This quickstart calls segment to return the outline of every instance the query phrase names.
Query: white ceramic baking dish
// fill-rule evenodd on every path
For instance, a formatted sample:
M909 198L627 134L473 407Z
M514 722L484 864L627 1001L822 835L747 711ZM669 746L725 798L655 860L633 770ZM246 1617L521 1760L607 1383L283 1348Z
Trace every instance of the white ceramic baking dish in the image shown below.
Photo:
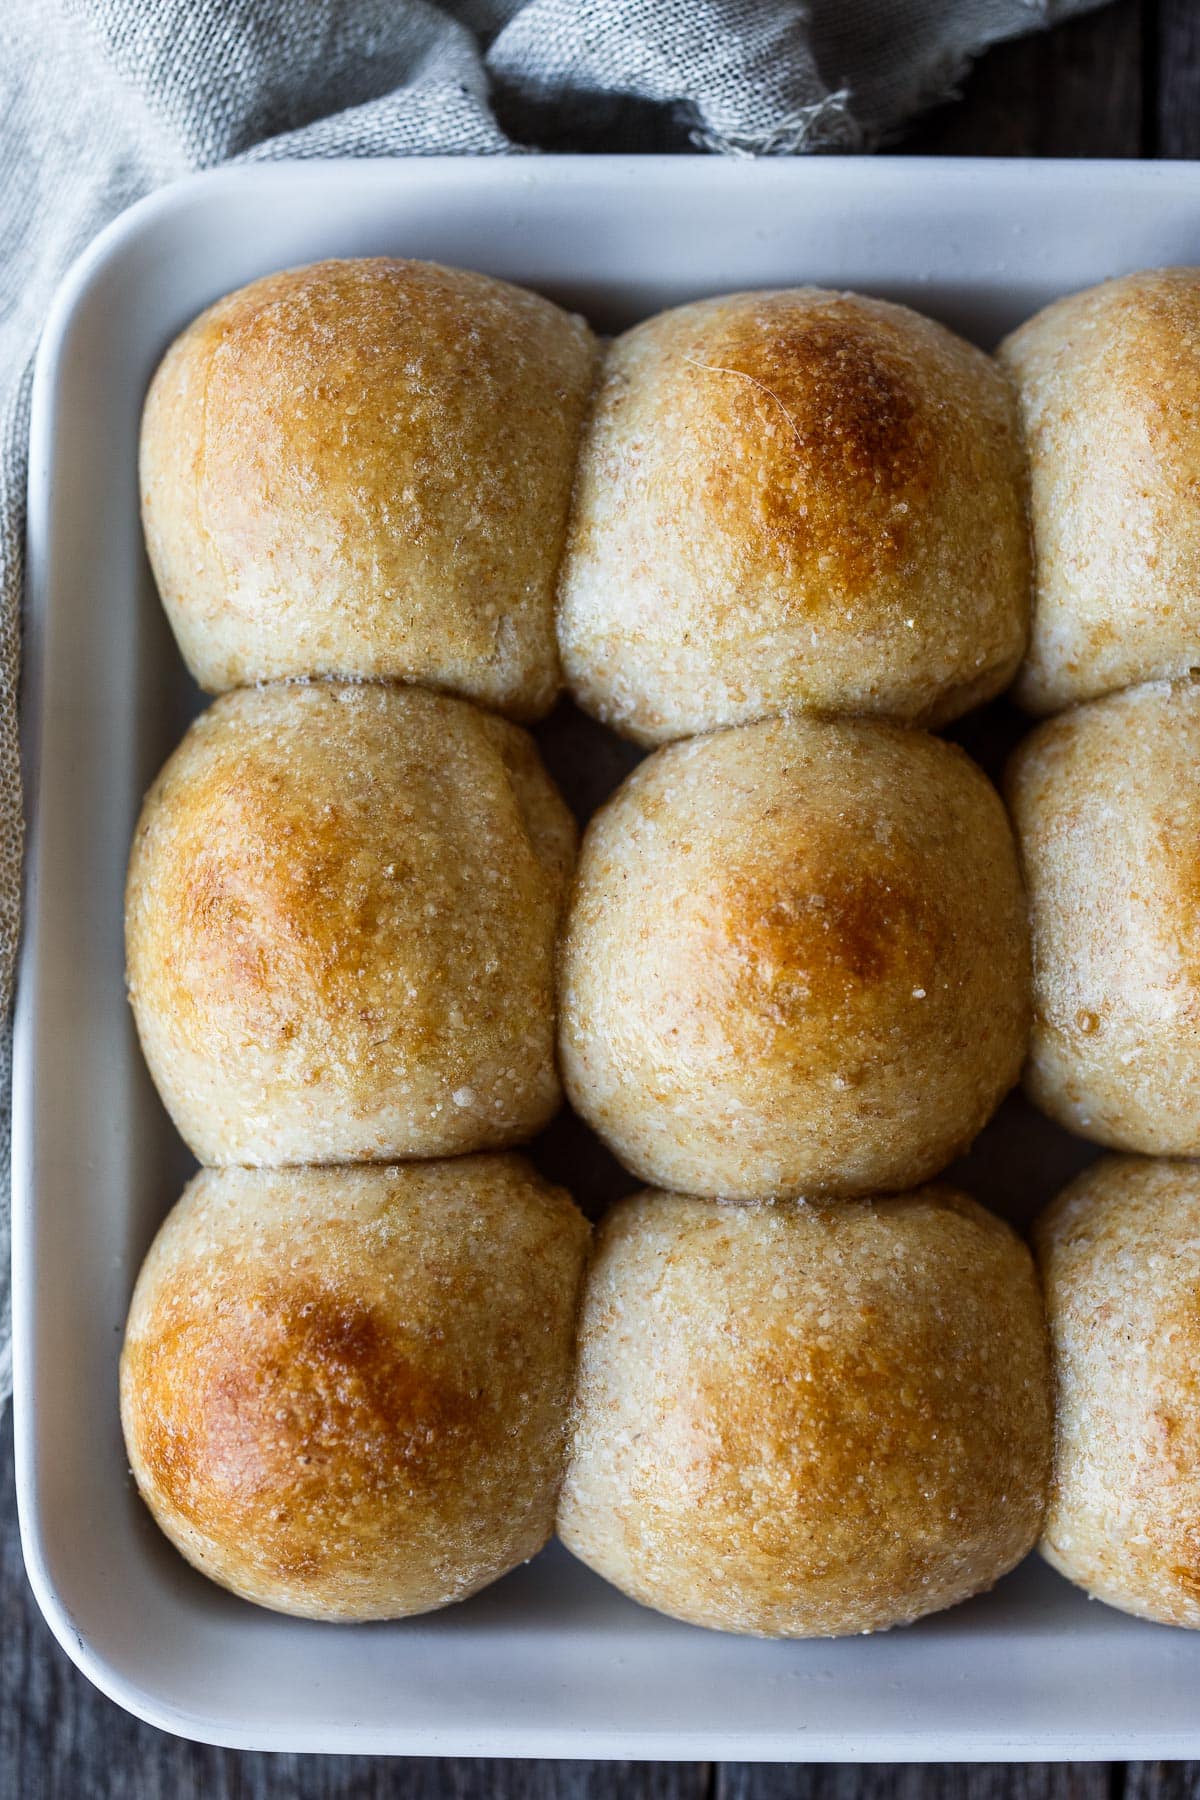
M638 1609L555 1548L469 1604L411 1623L340 1628L288 1620L239 1602L194 1575L158 1535L132 1489L119 1434L114 1377L123 1318L138 1262L188 1167L141 1065L123 994L121 908L125 855L141 793L196 703L161 618L139 545L134 444L145 383L171 335L212 298L266 271L324 256L392 252L475 266L543 289L610 327L704 292L811 281L870 290L920 306L985 344L1052 296L1143 265L1200 260L1200 171L1195 166L825 159L757 164L695 159L521 159L244 166L186 182L132 209L89 248L60 291L38 358L31 453L25 723L31 816L25 937L19 977L14 1128L15 1407L20 1518L30 1579L53 1632L87 1675L121 1704L168 1730L224 1744L288 1750L798 1760L1200 1756L1200 1637L1137 1622L1089 1602L1034 1560L989 1596L901 1632L849 1641L772 1644L706 1633ZM969 1160L968 1180L990 1202L1023 1218L1086 1153L1012 1103Z

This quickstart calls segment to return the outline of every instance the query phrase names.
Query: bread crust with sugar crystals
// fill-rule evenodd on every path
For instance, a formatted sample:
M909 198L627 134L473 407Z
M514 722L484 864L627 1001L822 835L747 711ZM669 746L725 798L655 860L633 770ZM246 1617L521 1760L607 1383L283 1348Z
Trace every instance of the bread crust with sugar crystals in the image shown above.
M1176 268L1131 274L1053 303L1007 338L998 353L1016 380L1029 456L1036 573L1031 643L1015 689L1020 702L1039 715L1152 678L1183 676L1200 660L1200 269Z
M1187 681L1146 685L1084 705L1039 726L1016 751L1006 780L1029 892L1032 927L1034 1015L1025 1085L1038 1106L1067 1128L1110 1147L1159 1155L1200 1155L1200 790L1200 685Z
M297 1164L436 1156L522 1142L547 1122L561 1102L554 1058L554 944L575 845L575 825L524 730L461 701L414 688L335 684L284 685L225 695L195 722L149 792L135 835L127 882L126 939L129 990L147 1062L173 1119L204 1163Z
M552 1530L570 1389L577 1297L589 1229L565 1193L543 1181L522 1158L507 1153L402 1167L204 1171L191 1183L151 1246L133 1295L121 1364L121 1411L129 1459L142 1497L177 1548L207 1576L260 1605L314 1619L397 1618L460 1600L536 1553Z
M1034 1227L1053 1345L1057 1397L1054 1471L1041 1549L1048 1562L1094 1597L1140 1617L1200 1629L1200 1176L1194 1164L1110 1155L1092 1166L1054 1201Z
M800 1193L847 1196L910 1186L932 1176L974 1137L1020 1072L1028 1032L1029 976L1025 903L1010 829L998 794L961 750L922 733L877 722L771 720L661 749L638 768L587 829L560 953L560 1053L564 1082L573 1105L641 1178L682 1191L749 1199Z
M585 1291L568 1461L559 1510L558 1531L575 1554L638 1601L694 1624L772 1637L829 1636L886 1629L955 1603L990 1586L1032 1547L1041 1523L1050 1458L1051 1413L1045 1326L1031 1257L1010 1228L958 1193L928 1189L895 1198L832 1206L790 1202L738 1206L650 1192L621 1203L601 1225Z
M210 692L266 680L317 675L414 680L465 695L524 720L549 709L561 684L554 626L554 583L562 551L579 428L593 373L595 344L587 325L536 294L481 274L415 261L373 258L325 262L268 276L215 303L168 350L148 392L141 436L142 511L148 549L165 608L190 670Z
M899 306L852 294L802 288L730 295L671 310L634 327L607 350L583 441L560 589L559 635L567 681L578 702L617 730L650 744L795 709L875 715L931 724L952 719L1006 687L1020 661L1027 631L1030 571L1022 456L1010 383L993 360L930 320Z

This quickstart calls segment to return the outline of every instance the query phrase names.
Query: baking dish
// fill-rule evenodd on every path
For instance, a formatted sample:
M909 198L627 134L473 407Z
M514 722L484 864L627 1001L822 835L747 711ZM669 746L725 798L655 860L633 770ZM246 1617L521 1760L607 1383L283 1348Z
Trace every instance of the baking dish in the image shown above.
M830 159L788 161L533 158L322 163L235 168L183 182L130 210L90 247L61 288L38 356L31 451L24 736L31 825L18 1001L14 1106L14 1355L18 1496L29 1577L53 1631L84 1672L115 1700L161 1727L206 1741L271 1750L821 1761L1193 1756L1200 1753L1200 1639L1095 1606L1033 1559L989 1596L900 1632L851 1641L772 1644L705 1633L637 1608L555 1548L468 1604L408 1623L339 1629L254 1610L204 1582L162 1540L135 1496L120 1441L114 1379L124 1313L139 1259L189 1167L142 1068L122 988L121 905L125 856L141 793L197 703L161 617L140 547L135 438L145 383L171 335L212 298L270 269L330 255L408 253L484 269L538 287L609 329L701 293L810 281L873 291L921 307L985 345L1052 296L1143 265L1200 261L1200 174L1193 165ZM1012 1101L971 1154L963 1178L982 1200L1022 1220L1091 1154ZM606 752L600 792L625 759ZM590 1161L576 1185L595 1187Z

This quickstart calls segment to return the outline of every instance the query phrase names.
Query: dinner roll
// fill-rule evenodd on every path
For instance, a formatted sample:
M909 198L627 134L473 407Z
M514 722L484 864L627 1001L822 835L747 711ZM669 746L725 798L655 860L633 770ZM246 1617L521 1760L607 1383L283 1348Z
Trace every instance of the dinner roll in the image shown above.
M1042 725L1018 748L1007 780L1029 891L1034 957L1034 1014L1026 1086L1035 1103L1067 1128L1112 1147L1158 1154L1200 1155L1200 685L1188 682L1149 685L1091 703Z
M421 1157L503 1146L530 1136L552 1116L561 1099L554 1063L553 954L558 915L574 849L574 825L525 732L464 702L415 689L320 684L241 691L218 700L192 727L150 791L137 827L127 879L126 937L129 990L147 1063L177 1127L201 1162L280 1165Z
M216 691L265 679L319 675L413 679L461 693L524 719L547 711L560 685L553 619L553 587L563 544L579 425L592 377L594 342L586 325L537 295L483 275L419 262L376 258L322 263L258 280L207 310L173 343L149 388L141 439L142 508L148 550L167 613L189 668L203 687Z
M582 706L627 735L649 744L794 709L872 714L932 724L952 719L1007 686L1020 659L1027 629L1029 570L1022 459L1009 383L992 359L933 322L900 306L859 296L802 288L701 301L655 317L619 338L608 353L583 445L560 591L559 637L568 684Z
M161 1528L191 1563L234 1593L280 1611L331 1621L397 1617L459 1601L536 1553L552 1530L571 1377L576 1302L589 1228L566 1194L544 1182L520 1156L496 1155L390 1168L203 1171L193 1180L154 1241L135 1288L121 1362L121 1410L128 1455L139 1490Z
M796 718L763 722L661 750L638 767L588 828L566 927L560 965L560 1057L571 1102L636 1174L663 1187L743 1199L800 1193L846 1196L911 1186L938 1170L972 1139L1020 1072L1028 1025L1028 951L1024 901L1009 827L997 793L961 750L922 733L879 723Z
M1030 649L1016 687L1021 704L1040 714L1150 678L1183 674L1200 661L1200 508L1196 473L1200 463L1200 269L1169 269L1127 276L1057 302L1035 316L1004 343L999 353L1016 378L1030 458L1036 589Z
M1052 1565L1097 1598L1133 1614L1171 1624L1200 1627L1200 1171L1195 1164L1110 1156L1093 1165L1050 1206L1034 1227L1051 1330L1057 1394L1055 1459L1041 1552Z
M992 1585L1034 1545L1041 1523L1050 1453L1051 1412L1045 1327L1032 1259L1010 1228L960 1193L931 1188L896 1198L829 1207L794 1201L742 1206L648 1192L619 1204L603 1223L585 1290L566 1474L558 1514L558 1533L577 1556L638 1601L695 1624L769 1637L829 1636L885 1629L953 1604Z

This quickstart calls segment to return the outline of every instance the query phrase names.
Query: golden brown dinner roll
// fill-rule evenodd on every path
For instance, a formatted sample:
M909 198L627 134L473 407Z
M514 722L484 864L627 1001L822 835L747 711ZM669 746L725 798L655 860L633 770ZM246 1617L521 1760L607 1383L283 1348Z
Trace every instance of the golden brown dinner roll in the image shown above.
M1171 1624L1200 1627L1200 1169L1196 1164L1110 1156L1093 1165L1050 1206L1034 1227L1050 1324L1057 1396L1055 1458L1041 1553L1051 1564L1094 1596L1128 1612Z
M1057 302L1035 316L1008 339L999 353L1016 378L1030 458L1036 589L1029 655L1018 680L1018 699L1038 714L1154 677L1184 674L1200 661L1200 510L1196 475L1200 462L1200 269L1169 269L1127 276Z
M378 259L327 262L267 277L221 300L192 324L169 349L148 392L140 444L143 517L152 565L180 648L201 686L218 691L264 679L318 675L413 679L468 695L520 718L538 717L552 704L560 679L554 638L553 587L562 549L579 425L593 374L594 342L586 325L539 296L483 275L419 262Z
M580 704L625 734L649 744L794 709L873 714L931 723L952 719L1005 687L1018 665L1027 632L1029 569L1022 458L1009 383L991 359L930 320L899 306L859 296L802 288L702 301L655 317L619 338L607 354L582 452L560 589L559 637L567 679Z
M127 884L126 937L129 990L148 1065L177 1127L202 1162L284 1165L429 1156L497 1147L527 1138L552 1116L561 1098L554 1063L553 954L558 915L574 851L574 824L524 731L467 703L416 689L318 683L246 690L223 697L198 719L151 789L136 831Z
M196 1568L236 1593L279 1611L323 1619L395 1618L462 1599L537 1552L552 1530L571 1378L576 1302L589 1228L566 1194L544 1182L520 1156L498 1155L388 1168L204 1171L191 1183L154 1241L134 1291L121 1364L121 1410L129 1459L142 1496L165 1533Z
M1085 705L1040 726L1018 747L1007 780L1030 898L1034 963L1034 1014L1026 1086L1035 1103L1067 1128L1112 1147L1158 1154L1200 1154L1200 724L1200 686L1188 682L1149 685Z
M572 1103L638 1176L683 1191L750 1199L782 1194L856 1195L913 1185L938 1170L975 1135L1020 1071L1028 1025L1028 955L1025 907L1011 835L999 796L961 750L922 733L879 723L794 718L759 723L661 750L637 768L587 832L560 956L560 1057Z
M650 1192L619 1204L601 1226L584 1297L567 1469L559 1507L558 1532L576 1555L637 1600L695 1624L770 1637L828 1636L884 1629L956 1603L992 1585L1034 1545L1042 1517L1050 1453L1051 1413L1045 1326L1030 1254L1007 1226L961 1194L931 1188L897 1198L826 1207L800 1201L736 1205Z

